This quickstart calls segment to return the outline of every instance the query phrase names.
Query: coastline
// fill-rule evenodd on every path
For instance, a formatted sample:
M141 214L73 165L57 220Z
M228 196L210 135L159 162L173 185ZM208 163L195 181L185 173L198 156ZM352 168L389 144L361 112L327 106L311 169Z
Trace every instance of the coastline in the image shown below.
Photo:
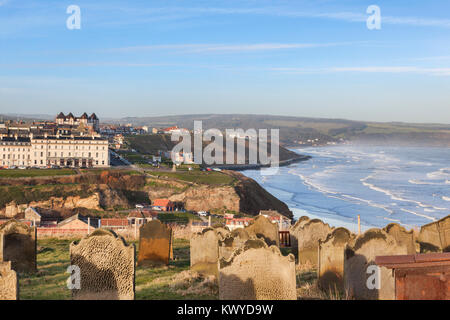
M227 170L242 171L249 170L253 170L257 169L270 167L274 165L274 164L224 164L220 165L214 165L214 168L217 168ZM290 165L290 164L299 162L306 161L312 158L311 156L305 155L299 155L298 157L282 160L275 164L275 165L281 166L285 166Z

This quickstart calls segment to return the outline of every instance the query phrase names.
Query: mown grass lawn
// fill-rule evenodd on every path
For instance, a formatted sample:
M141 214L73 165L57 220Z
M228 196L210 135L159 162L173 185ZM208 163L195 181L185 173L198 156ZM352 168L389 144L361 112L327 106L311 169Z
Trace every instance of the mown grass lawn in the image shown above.
M42 300L64 300L71 299L71 294L69 289L67 289L67 281L69 274L65 272L70 264L69 245L73 240L43 239L38 241L38 253L37 257L38 271L36 274L21 274L19 277L20 295L20 299L27 300L33 299ZM189 270L190 263L189 246L189 240L174 239L174 260L170 262L169 266L153 267L137 267L135 280L136 290L136 299L152 300L165 299L218 299L217 295L207 290L203 292L189 292L189 282L183 282L184 279L179 279L175 277ZM138 244L134 243L136 247L136 255L138 250Z

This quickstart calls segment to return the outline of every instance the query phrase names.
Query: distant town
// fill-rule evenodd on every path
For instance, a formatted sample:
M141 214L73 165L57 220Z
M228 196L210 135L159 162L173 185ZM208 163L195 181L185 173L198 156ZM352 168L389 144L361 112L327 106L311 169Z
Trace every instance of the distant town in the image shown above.
M35 121L31 122L17 121L4 121L0 123L0 167L4 169L53 168L88 168L107 167L113 164L130 165L129 161L113 152L124 148L125 143L125 136L131 135L154 134L170 134L187 129L179 128L175 126L167 128L154 128L150 129L146 126L136 128L131 125L101 125L99 119L94 112L90 115L83 113L79 118L70 113L66 115L61 112L56 116L54 121ZM160 150L152 159L152 163L161 162L161 157L172 158L169 150ZM175 159L185 163L193 163L192 154L178 154ZM110 162L110 152L118 161Z

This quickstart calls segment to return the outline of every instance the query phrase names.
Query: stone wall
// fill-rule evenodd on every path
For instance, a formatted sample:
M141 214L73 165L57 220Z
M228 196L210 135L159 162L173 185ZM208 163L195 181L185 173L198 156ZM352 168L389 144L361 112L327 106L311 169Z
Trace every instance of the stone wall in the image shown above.
M418 237L418 241L420 245L420 253L433 252L450 252L450 215L449 215L438 221L422 226Z
M291 254L287 256L283 256L277 246L268 247L264 241L260 240L248 240L240 249L236 250L228 260L221 259L219 263L219 298L223 300L297 300L296 288L295 257Z
M298 261L300 265L310 265L314 267L318 265L318 254L319 240L325 240L328 234L334 229L317 218L306 222L303 226L299 228L297 232L298 246Z
M72 290L72 295L73 299L82 300L133 300L135 295L135 249L134 245L127 245L122 237L117 236L114 232L103 229L97 229L92 233L79 241L72 242L70 246L70 251L71 265L75 265L80 268L81 278L81 288Z
M272 222L267 218L261 215L259 215L254 219L250 225L245 228L249 235L253 236L257 238L263 238L268 245L275 245L279 247L279 237L278 224Z
M319 241L319 255L318 278L318 284L321 289L327 291L337 290L341 293L344 289L344 253L346 245L355 237L350 231L345 228L337 228L330 233L324 241Z
M15 220L11 220L0 226L0 262L12 261L11 262L12 269L20 273L35 273L37 268L36 261L36 228L31 228L25 224Z
M349 298L368 300L373 300L380 299L384 300L389 299L395 299L395 285L392 271L383 267L379 268L379 277L380 289L369 289L367 285L368 280L374 273L368 273L369 266L375 265L375 257L387 255L407 255L407 247L397 243L397 241L383 230L374 228L368 230L346 246L344 258L344 284L345 290Z
M168 265L171 256L173 239L172 233L172 229L159 221L160 220L153 220L140 227L139 247L138 258L138 265L154 265L163 264Z
M18 300L18 280L17 273L11 269L11 262L9 261L7 262L0 262L0 300Z

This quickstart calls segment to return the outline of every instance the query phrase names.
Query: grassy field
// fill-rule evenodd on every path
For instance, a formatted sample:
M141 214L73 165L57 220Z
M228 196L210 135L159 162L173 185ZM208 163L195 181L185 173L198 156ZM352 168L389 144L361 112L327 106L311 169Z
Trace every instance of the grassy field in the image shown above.
M185 300L218 299L218 289L217 284L212 277L204 277L189 272L190 260L189 240L175 239L174 244L174 260L170 261L169 266L153 267L137 267L135 280L136 300ZM23 274L19 275L20 300L66 300L71 299L71 292L67 287L67 281L69 274L65 272L70 264L69 245L73 240L43 239L38 241L38 253L37 257L38 269L37 274ZM296 274L297 290L298 299L344 299L343 295L335 292L321 292L317 286L317 273L315 269L307 266L297 268ZM289 254L292 250L288 248L282 248L283 255ZM138 252L138 245L135 241L136 249L136 257Z
M136 299L217 299L217 287L211 282L200 277L191 277L188 273L190 263L189 250L189 241L176 239L174 243L174 260L167 266L148 268L136 267ZM20 275L20 299L27 300L33 299L44 300L62 300L71 299L71 295L66 285L69 274L65 272L70 264L69 247L71 240L42 239L37 242L39 250L37 255L38 271L35 275ZM139 246L135 243L137 252Z
M153 171L147 171L149 174L163 178L165 177L172 178L184 181L196 183L200 184L217 185L230 185L236 182L234 178L224 174L220 172L210 171L208 172L195 170L193 171L167 172Z
M0 170L0 178L9 178L32 177L55 176L59 176L76 174L76 171L72 169L23 169L25 170L17 169L13 169L11 170Z

